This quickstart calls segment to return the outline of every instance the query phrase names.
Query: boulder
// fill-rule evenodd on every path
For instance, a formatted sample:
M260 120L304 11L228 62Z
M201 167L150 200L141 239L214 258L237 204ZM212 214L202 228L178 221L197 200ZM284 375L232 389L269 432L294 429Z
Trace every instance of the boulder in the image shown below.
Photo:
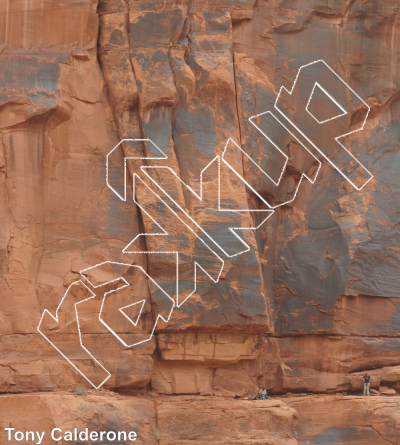
M391 366L387 367L383 367L382 370L382 381L385 382L399 382L400 380L400 366Z
M379 392L383 395L396 395L396 390L392 388L389 388L384 386L380 386L379 388Z

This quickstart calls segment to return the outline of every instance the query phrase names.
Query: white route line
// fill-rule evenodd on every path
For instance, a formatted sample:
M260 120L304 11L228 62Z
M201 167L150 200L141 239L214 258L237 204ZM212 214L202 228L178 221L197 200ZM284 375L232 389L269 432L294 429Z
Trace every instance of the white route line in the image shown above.
M269 111L250 117L250 121L263 135L286 159L277 183L237 144L229 137L224 150L222 156L216 156L200 173L200 193L198 194L182 180L170 166L151 166L141 165L140 169L176 207L179 211L174 210L135 173L133 177L133 199L136 204L160 229L160 233L140 233L123 249L123 253L168 254L174 254L176 261L176 299L171 298L141 266L109 261L103 262L81 271L80 273L95 289L117 281L123 281L124 285L104 294L99 315L100 322L126 347L131 347L149 341L152 337L159 319L168 322L175 306L179 308L197 289L197 270L198 266L215 284L219 281L224 265L224 260L205 243L183 219L187 218L199 229L228 257L234 257L250 250L250 246L234 231L249 230L256 230L274 213L274 209L295 200L303 178L314 184L320 170L322 163L298 138ZM171 309L166 319L158 313L152 330L148 339L128 345L102 318L105 300L108 295L129 286L128 281L121 277L100 284L96 286L84 273L105 264L114 264L139 268L146 276L171 302ZM203 201L203 174L214 162L218 162L218 211L241 212L269 212L268 216L256 227L233 227L227 228L248 248L241 252L229 255L151 176L147 169L155 168L168 169L199 201ZM169 236L166 230L145 211L144 206L137 201L135 191L136 181L140 181L159 200L187 227L222 264L215 280L198 262L194 260L194 289L183 301L179 303L179 251L168 252L146 251L137 252L127 250L141 236ZM292 199L272 207L225 159L229 144L233 143L245 157L277 186L279 185L287 165L289 158L270 138L265 132L254 123L254 119L268 113L318 162L318 168L313 181L307 174L302 173L298 184ZM84 378L96 388L102 386L111 375L93 356L83 345L81 335L77 309L77 305L95 297L95 294L80 280L69 286L57 309L56 318L45 308L39 323L38 330L46 339ZM83 284L93 296L74 304L81 346L108 375L101 384L97 386L78 369L40 330L44 315L48 314L58 323L58 312L71 287L79 283ZM127 176L127 160L167 160L168 156L150 139L123 139L108 153L106 163L106 184L121 200L126 201ZM221 161L270 209L257 209L259 210L221 208L220 181L220 166ZM151 143L162 155L158 157L124 157L123 178L124 191L122 195L109 183L109 156L124 142L142 142ZM361 129L355 130L334 138L359 165L359 161L337 140L341 138L363 129L370 110L369 106L322 60L318 60L311 63L301 66L297 73L291 92L282 86L273 107L286 118L315 149L358 190L361 190L372 177L362 187L357 188L304 133L299 130L277 106L283 88L290 96L294 90L302 68L312 65L322 61L336 76L368 109ZM136 328L145 304L145 299L118 309ZM343 116L348 112L316 81L306 107L306 111L320 124L339 117L337 116L320 122L308 109L312 97L317 85L343 112ZM123 310L142 303L136 322L129 318Z
M127 166L126 164L128 159L131 160L167 160L168 156L152 141L149 139L123 139L107 154L106 161L106 184L121 200L126 201L127 177ZM124 181L124 194L122 197L118 192L118 191L113 188L109 182L109 156L124 142L148 142L152 144L163 156L157 157L124 157L124 169L123 173Z
M224 267L224 260L212 249L205 243L203 239L198 236L189 225L187 225L183 219L156 193L135 173L133 176L133 197L134 201L139 208L161 229L163 233L157 233L153 234L145 233L138 234L123 250L124 253L135 253L137 252L127 250L136 240L140 236L151 236L155 235L162 236L169 235L143 208L137 200L135 190L137 180L141 182L148 190L151 193L167 207L189 230L218 260L222 263L217 277L215 280L196 260L194 263L194 290L185 298L183 302L179 302L179 297L178 293L179 285L179 263L177 257L177 282L176 305L179 308L196 290L196 268L199 267L214 283L218 282ZM188 216L186 212L159 186L159 187L174 204L187 216ZM171 253L176 253L178 258L179 252L168 252ZM144 172L148 177L147 172ZM153 182L158 185L154 180Z
M317 82L315 82L314 86L305 109L315 121L319 124L320 124L333 120L337 118L345 115L348 114L346 110L342 107L340 103L339 103ZM315 90L317 86L335 103L342 112L341 114L334 116L331 118L321 121L318 120L308 109L310 103L314 94Z
M298 143L318 162L318 168L313 180L306 173L302 173L298 184L297 185L293 198L291 200L285 201L283 203L272 206L259 195L250 185L246 183L258 197L262 199L264 203L268 205L271 209L275 209L283 205L289 204L294 201L299 190L303 178L305 178L312 184L314 184L318 176L320 170L322 166L322 162L317 159L314 154L310 152L304 144L284 125L269 111L254 116L249 119L250 121L264 136L286 159L283 169L278 182L276 184L271 177L260 167L245 153L241 147L235 144L249 160L263 172L274 184L278 186L281 180L283 174L287 165L289 159L287 155L277 146L263 130L254 123L254 119L258 117L266 114L270 114Z
M289 92L283 85L280 89L278 95L274 104L274 108L288 121L293 125L296 129L332 166L336 170L357 190L359 191L374 177L358 160L344 145L337 139L339 139L359 131L363 130L370 111L370 108L366 102L362 100L360 96L323 60L321 59L301 66L298 71L291 90ZM321 62L348 88L367 108L367 112L362 125L360 129L354 130L336 137L335 139L340 146L344 148L344 149L357 164L361 165L370 176L370 177L360 188L355 185L317 146L295 125L293 123L277 106L278 101L281 95L282 90L284 90L291 95L294 91L298 79L302 69L309 66ZM312 114L307 110L308 113L318 122ZM333 118L327 120L337 119L338 115ZM334 101L337 105L337 102L328 94Z
M38 325L37 330L68 362L88 381L91 385L97 389L101 387L111 376L111 373L105 368L101 365L99 361L95 359L88 349L83 345L82 340L79 321L77 306L79 304L87 301L94 298L95 294L80 280L78 280L70 285L66 291L57 308L56 312L56 316L54 316L46 309L44 310ZM102 368L108 375L100 384L96 386L75 364L53 343L49 339L41 330L43 319L46 313L58 323L59 323L58 313L64 301L72 286L73 286L79 283L82 284L92 295L92 296L74 304L80 344L82 348L86 351L96 364Z
M192 188L182 181L180 177L175 173L171 167L167 166L142 166L141 171L177 206L185 215L185 217L189 218L193 224L201 230L227 257L231 258L237 256L250 250L250 246L234 231L247 230L245 229L254 230L260 226L274 213L273 210L263 210L265 209L251 210L247 209L243 210L231 209L225 208L221 209L220 188L220 162L221 158L218 154L200 173L200 194L197 194ZM218 198L218 202L217 211L223 212L226 211L239 213L240 212L260 212L269 213L267 217L256 227L228 228L235 237L245 246L244 250L234 254L228 254L221 245L217 243L213 237L175 201L146 171L150 169L167 169L178 179L180 183L188 189L199 201L203 202L203 174L214 162L218 162L218 190L217 194ZM231 168L224 158L224 164ZM238 175L241 180L246 183L243 178ZM231 139L228 139L227 145L228 144ZM138 204L136 200L134 201Z
M130 304L121 308L119 308L119 310L122 314L122 315L126 317L128 321L134 325L136 328L143 310L145 304L145 300L140 300L140 301ZM139 313L137 316L137 320L135 323L124 311L124 309L140 304L141 302L142 304L140 308Z
M172 314L175 304L174 299L169 296L157 283L141 266L124 263L110 261L106 261L81 271L80 273L95 289L117 281L121 280L126 284L122 286L105 293L102 301L101 308L99 312L99 321L122 343L127 347L132 347L149 341L153 336L157 323L160 318L166 323L168 322ZM89 271L105 264L116 264L118 265L132 267L140 269L153 284L171 301L171 308L167 318L164 318L161 314L157 314L157 316L150 334L149 338L141 341L130 344L127 344L104 320L102 316L105 301L108 295L116 292L129 286L130 285L125 278L121 277L101 283L100 285L95 286L93 282L85 275L85 272ZM140 315L144 306L145 300L141 300L143 303L137 322L135 323L121 310L139 303L137 302L119 309L126 318L136 327L138 323ZM147 252L139 252L143 254Z

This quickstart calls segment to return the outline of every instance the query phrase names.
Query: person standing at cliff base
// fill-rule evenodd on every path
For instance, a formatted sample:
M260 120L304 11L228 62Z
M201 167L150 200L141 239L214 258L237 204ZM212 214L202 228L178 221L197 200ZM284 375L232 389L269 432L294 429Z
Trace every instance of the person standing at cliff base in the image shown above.
M363 396L370 396L370 379L374 379L374 378L370 376L366 373L362 376L364 379L364 385L363 392Z

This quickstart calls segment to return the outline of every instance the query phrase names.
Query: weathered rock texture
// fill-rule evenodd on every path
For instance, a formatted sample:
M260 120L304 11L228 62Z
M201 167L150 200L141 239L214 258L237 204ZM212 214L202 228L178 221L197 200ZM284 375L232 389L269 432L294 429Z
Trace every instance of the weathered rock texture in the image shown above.
M317 398L313 397L303 398L288 398L284 401L291 407L297 410L299 414L297 431L299 445L308 444L323 445L327 444L334 445L344 444L361 445L365 444L390 445L398 444L400 440L399 428L400 416L400 397L373 397L367 398L332 396L322 396Z
M91 431L123 431L127 432L134 430L137 434L137 442L151 445L159 443L155 435L157 426L157 422L154 401L147 399L95 395L79 396L52 394L34 394L13 396L2 395L0 408L1 418L1 424L0 439L2 443L10 443L7 439L7 433L4 428L13 428L17 431L34 431L45 432L43 444L55 443L51 438L51 431L55 428L61 428L61 437L67 431L72 431L76 428L78 432L83 431L87 428ZM30 445L38 441L26 441ZM60 435L59 429L56 435Z
M106 186L106 156L121 139L151 139L169 157L164 163L198 193L200 173L216 155L221 155L230 137L263 168L274 168L282 162L277 153L265 155L266 138L249 123L249 117L272 110L280 86L290 89L301 66L322 58L372 107L364 130L345 137L343 143L375 177L359 192L325 161L314 184L303 180L294 202L282 206L257 230L242 230L250 251L226 260L218 284L199 273L197 291L173 314L169 324L160 323L152 340L133 348L126 347L98 320L104 289L80 306L79 317L83 345L112 375L105 386L123 392L146 388L161 394L205 394L232 397L253 397L261 385L273 393L361 391L360 373L366 371L375 377L371 387L400 391L400 203L399 199L400 157L400 29L398 0L378 1L189 0L157 2L146 0L85 0L69 2L23 1L0 1L0 393L69 390L86 381L36 330L44 308L54 314L69 286L80 278L79 271L105 261L139 265L166 288L173 286L174 270L167 256L121 252L143 230L152 230L152 220L129 199L122 201ZM366 404L375 412L354 427L351 417L365 401L326 399L326 403L338 403L336 424L311 431L300 422L300 436L318 443L397 443L391 431L397 401L376 398ZM293 198L301 173L315 174L315 165L294 140L284 139L283 151L290 157L279 187L264 178L244 156L234 158L234 167L273 205ZM171 171L153 169L149 175L163 186L190 215L195 215L229 252L237 248L238 240L217 229L226 218L242 227L260 224L257 213L209 214ZM106 317L124 337L137 342L151 331L157 313L156 294L143 275L124 272L133 289L128 298L147 301L136 329L118 311L118 298L106 306ZM58 321L45 325L53 340L81 369L93 366L78 344L76 313L68 307ZM266 205L230 171L221 170L222 202L244 209L263 210ZM194 414L215 402L176 398L156 404L167 435L159 443L186 443L191 438L176 436L165 408L169 403L186 414L189 422L200 422ZM188 266L196 257L194 237L175 222L169 228L189 252L179 265L188 288L193 285L193 274ZM117 154L122 164L124 157L158 156L151 144L123 144ZM242 410L256 410L254 432L265 428L262 412L272 409L245 403L227 420L237 427ZM212 427L205 443L265 443L234 429L235 441L224 441ZM137 250L174 250L166 241L150 237L138 243ZM167 213L150 192L138 191L138 199L166 218ZM308 423L322 422L325 411L306 406ZM55 398L33 395L45 411ZM128 162L129 177L140 169L142 160ZM280 419L292 431L286 408L278 408ZM289 432L288 440L273 436L268 443L296 443ZM208 190L218 187L214 177L203 177ZM300 414L307 401L290 403ZM154 427L154 412L142 421ZM209 409L225 410L217 404Z
M297 412L280 401L242 401L211 397L173 397L162 399L156 402L156 409L158 425L160 432L160 444L167 445L188 445L192 443L213 444L246 444L297 445L297 440L295 430L297 418Z
M340 445L344 444L359 445L371 444L378 445L397 445L400 439L400 398L396 397L310 396L287 397L281 400L254 401L217 397L187 396L166 396L152 397L143 395L125 396L91 390L89 395L53 394L35 394L1 395L0 400L0 441L7 443L7 432L3 429L11 427L18 431L45 431L45 444L50 443L50 433L53 428L59 428L63 431L90 431L136 431L138 441L130 442L150 445L228 444L277 445ZM27 440L28 445L37 442Z
M232 444L298 445L295 430L298 413L281 401L249 401L210 397L180 397L155 399L142 397L91 394L86 396L50 394L12 395L0 396L0 439L2 444L8 442L6 428L12 427L17 431L45 431L45 444L53 443L50 435L53 428L60 428L63 436L66 431L84 431L86 427L89 431L126 431L136 431L137 441L118 441L119 444L137 443L149 445ZM27 441L27 445L33 445L37 441Z

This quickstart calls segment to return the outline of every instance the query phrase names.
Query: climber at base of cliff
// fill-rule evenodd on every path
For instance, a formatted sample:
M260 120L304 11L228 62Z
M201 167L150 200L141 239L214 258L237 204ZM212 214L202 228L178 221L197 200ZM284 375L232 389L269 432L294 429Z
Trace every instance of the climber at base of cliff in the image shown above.
M366 373L365 374L361 376L359 376L364 378L364 385L363 392L363 396L370 396L370 379L374 379L374 378L370 376Z
M270 396L267 395L267 391L264 386L263 388L259 389L258 394L255 398L255 400L270 400Z

